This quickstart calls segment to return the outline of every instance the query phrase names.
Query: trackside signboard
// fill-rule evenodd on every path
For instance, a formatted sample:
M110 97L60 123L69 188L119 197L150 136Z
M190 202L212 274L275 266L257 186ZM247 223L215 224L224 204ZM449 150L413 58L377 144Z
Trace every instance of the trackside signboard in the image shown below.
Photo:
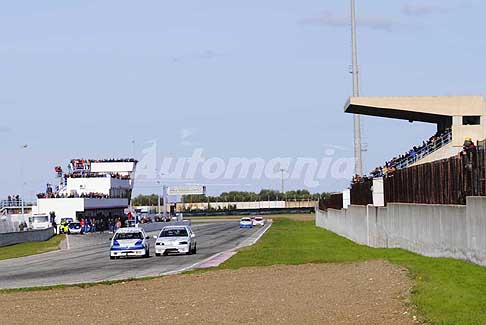
M167 194L170 195L198 195L205 194L206 192L206 188L205 186L195 185L185 185L183 186L169 186L167 189Z

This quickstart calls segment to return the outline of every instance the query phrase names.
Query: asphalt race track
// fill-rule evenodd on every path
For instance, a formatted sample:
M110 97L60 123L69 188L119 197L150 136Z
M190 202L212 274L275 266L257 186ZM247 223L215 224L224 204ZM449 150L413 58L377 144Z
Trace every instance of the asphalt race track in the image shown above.
M111 280L119 280L131 278L160 275L165 273L178 271L191 266L208 258L217 253L234 248L261 232L262 228L240 229L237 221L225 221L192 225L197 237L197 255L173 255L156 257L154 245L156 239L150 238L150 258L136 258L109 260L109 247L112 234L107 233L101 234L73 235L69 236L69 249L31 256L0 261L0 289L15 288L104 281ZM148 233L152 236L159 232Z

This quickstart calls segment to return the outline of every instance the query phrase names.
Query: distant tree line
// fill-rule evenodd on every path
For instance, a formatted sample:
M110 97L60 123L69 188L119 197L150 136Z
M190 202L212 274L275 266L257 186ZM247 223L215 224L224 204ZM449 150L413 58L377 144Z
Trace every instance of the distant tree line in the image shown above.
M263 189L259 192L250 192L236 191L224 192L217 196L197 195L184 195L182 199L186 203L215 202L240 202L263 201L303 200L323 200L330 197L330 193L325 192L321 193L311 193L307 190L294 190L283 193L282 192L269 189ZM133 205L142 206L150 206L157 205L158 199L158 194L151 194L149 195L139 195L133 199Z
M132 199L132 204L136 206L156 206L158 203L158 195L156 194L152 194L148 195L139 195L136 197ZM163 199L161 196L161 204L163 204Z

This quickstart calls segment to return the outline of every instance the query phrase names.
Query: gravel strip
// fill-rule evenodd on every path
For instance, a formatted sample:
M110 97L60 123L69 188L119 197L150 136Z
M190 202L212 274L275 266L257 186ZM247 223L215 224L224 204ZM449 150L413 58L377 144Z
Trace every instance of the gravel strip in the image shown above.
M100 285L84 289L70 288L45 291L0 294L0 312L2 324L57 324L61 323L82 324L189 324L228 324L241 323L276 324L414 324L414 312L407 304L412 283L405 270L384 261L370 261L360 263L338 264L312 264L292 266L277 266L215 271L200 274L174 275L146 281L127 282L109 286Z

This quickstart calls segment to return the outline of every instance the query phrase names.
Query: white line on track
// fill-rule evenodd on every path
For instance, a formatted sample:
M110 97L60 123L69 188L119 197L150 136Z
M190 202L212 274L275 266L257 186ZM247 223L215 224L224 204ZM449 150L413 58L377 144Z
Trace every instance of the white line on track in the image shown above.
M65 249L70 250L70 248L69 235L65 235L66 241L66 246L67 248Z

